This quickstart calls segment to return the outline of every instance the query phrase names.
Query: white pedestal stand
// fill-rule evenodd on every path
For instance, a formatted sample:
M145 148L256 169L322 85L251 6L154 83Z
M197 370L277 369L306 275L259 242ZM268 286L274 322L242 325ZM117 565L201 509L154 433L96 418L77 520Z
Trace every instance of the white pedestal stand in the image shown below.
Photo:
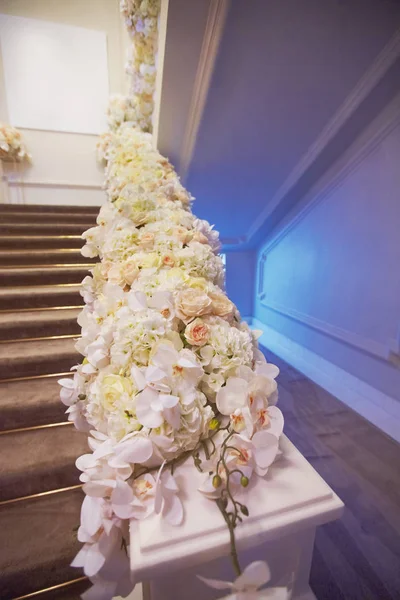
M267 560L272 574L270 586L291 584L294 600L308 600L314 598L308 583L316 527L341 516L343 508L341 501L287 438L283 436L281 443L282 455L270 469L265 478L253 477L254 483L244 501L249 509L249 515L235 530L240 563L243 568L254 560ZM180 527L173 527L155 515L142 521L133 521L131 525L131 570L135 580L143 581L144 600L212 600L223 597L224 593L208 587L197 578L197 574L213 578L231 580L235 579L229 556L229 534L222 516L214 502L207 499L197 489L202 478L189 459L186 464L176 469L175 475L180 487L185 511L185 521Z

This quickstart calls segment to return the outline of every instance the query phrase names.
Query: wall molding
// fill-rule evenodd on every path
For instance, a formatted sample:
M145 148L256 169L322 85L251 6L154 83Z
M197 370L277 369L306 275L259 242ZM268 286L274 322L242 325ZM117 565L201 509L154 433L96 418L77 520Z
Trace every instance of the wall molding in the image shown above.
M158 38L157 42L156 71L156 76L154 100L153 121L153 144L156 150L159 131L160 114L163 76L165 56L165 52L167 32L168 13L169 5L169 0L161 0L160 11L158 19Z
M304 196L306 203L296 214L289 223L281 228L278 234L274 236L264 248L263 253L269 253L285 237L312 211L323 201L328 199L346 180L347 178L358 170L367 157L371 155L382 143L393 130L400 125L400 95L390 106L385 113L385 117L380 125L372 135L367 137L361 142L356 150L352 146L345 152L340 161L333 170L328 171L322 180L320 180L320 190L313 188Z
M400 98L397 98L388 108L372 136L367 136L359 144L358 149L351 148L342 156L341 164L337 165L335 170L327 173L318 191L312 190L305 196L306 204L295 216L267 245L262 251L257 268L258 277L257 288L257 298L263 306L341 342L346 344L374 357L396 364L399 362L399 340L391 339L385 343L379 342L319 319L270 299L265 289L265 267L268 256L274 248L322 202L328 199L346 180L350 176L359 169L367 157L377 150L384 140L394 129L400 125ZM312 195L309 201L306 199Z
M294 309L288 308L281 304L267 299L265 295L260 301L263 306L269 309L279 313L306 326L348 345L379 359L389 361L391 353L390 346L376 341L356 333L331 324L323 320L316 318Z
M260 344L290 364L316 383L325 389L394 439L400 442L400 402L377 389L311 351L256 319L252 318L250 325L264 332L259 339Z
M187 120L180 159L179 171L183 181L185 180L193 155L196 140L207 97L216 60L219 46L223 33L230 2L230 0L211 0L209 7L206 26L195 79L193 89L189 112Z
M314 142L308 149L265 208L258 216L248 230L245 241L250 242L253 237L260 229L271 214L310 167L349 119L353 115L390 68L400 56L400 29L395 33L364 74Z

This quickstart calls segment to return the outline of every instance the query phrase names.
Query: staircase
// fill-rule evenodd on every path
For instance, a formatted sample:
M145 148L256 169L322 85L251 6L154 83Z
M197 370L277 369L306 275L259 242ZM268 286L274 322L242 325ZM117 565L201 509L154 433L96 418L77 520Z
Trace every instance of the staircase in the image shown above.
M83 497L74 463L77 456L87 451L86 435L80 434L66 420L63 406L60 401L57 380L69 373L70 368L81 359L74 347L74 340L80 333L76 320L82 304L78 286L93 261L80 255L82 232L95 223L98 207L11 205L1 204L0 209L0 519L0 600L31 598L49 600L77 600L87 584L81 572L68 566L79 548L75 532L79 524L80 507Z

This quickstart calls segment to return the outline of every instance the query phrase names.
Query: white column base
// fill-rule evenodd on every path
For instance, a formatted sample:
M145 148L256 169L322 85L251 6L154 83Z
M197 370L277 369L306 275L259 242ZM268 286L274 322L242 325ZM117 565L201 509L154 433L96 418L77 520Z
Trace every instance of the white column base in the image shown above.
M241 568L256 560L267 560L271 570L270 586L288 586L293 592L292 598L296 600L311 600L315 598L309 586L309 578L316 527L342 516L343 504L340 500L287 438L282 435L281 442L282 455L270 469L265 478L258 478L250 493L243 499L250 513L236 529L236 540ZM155 514L144 520L131 522L131 566L133 579L143 582L143 600L215 600L224 596L224 592L210 588L198 579L197 575L231 581L235 578L229 555L230 548L228 530L215 503L205 498L197 489L202 477L188 460L176 470L175 475L180 487L185 511L185 519L180 527L172 527ZM134 595L131 600L138 600Z

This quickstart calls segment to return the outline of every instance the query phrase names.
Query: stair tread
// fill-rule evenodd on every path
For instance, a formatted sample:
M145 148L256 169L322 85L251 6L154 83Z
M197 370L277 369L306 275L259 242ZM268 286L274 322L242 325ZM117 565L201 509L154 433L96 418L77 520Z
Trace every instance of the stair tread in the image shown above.
M0 212L52 212L63 213L67 212L97 214L100 209L100 205L92 206L94 205L66 205L44 204L12 204L0 203Z
M58 589L51 589L47 591L45 590L34 595L35 600L80 600L83 593L92 585L86 577L85 579L68 584L68 582L62 582L65 583L65 588L64 586Z
M88 258L83 256L79 248L63 248L61 249L27 249L21 250L7 249L0 249L0 264L4 267L10 268L14 267L35 266L53 265L58 266L81 264L92 264L96 262L97 258Z
M12 432L0 435L0 454L2 458L0 465L0 501L19 498L29 495L79 484L79 472L74 465L78 456L88 451L87 436L76 430L72 424L63 425L33 430Z
M48 323L52 322L57 323L61 321L76 321L81 309L79 308L70 308L62 309L56 310L46 309L34 311L25 311L18 314L18 320L16 317L11 311L7 313L0 313L0 332L3 327L12 324L18 325L33 322Z
M8 234L0 236L0 248L5 249L41 249L42 251L54 249L71 248L80 249L83 245L85 243L81 235L21 235L20 233L16 235Z
M53 285L40 285L36 286L32 285L3 287L0 291L0 310L7 311L40 309L64 307L81 307L83 304L83 300L80 294L80 284L55 284Z
M59 218L79 218L78 223L85 219L89 222L94 221L96 217L97 213L77 212L68 212L46 211L19 211L21 212L5 210L0 212L0 216L5 218L9 217L16 218L22 217L29 216L29 218L33 218L37 217L40 223L40 219L46 216L53 216Z
M45 340L34 342L17 342L7 345L0 345L0 363L5 360L14 361L14 362L22 359L34 360L39 357L44 358L56 355L63 355L78 354L74 347L75 341L72 339L62 339L58 340Z
M46 222L36 223L24 223L0 221L0 232L8 229L10 235L15 235L17 231L19 234L26 235L27 232L30 235L38 235L43 232L54 234L55 231L66 232L70 234L79 235L87 228L84 223L69 223L63 221L63 223L50 223Z
M66 421L67 417L65 413L66 408L61 402L59 397L60 387L57 380L62 376L58 375L43 378L29 379L20 381L0 382L0 399L1 421L1 429L4 430L34 426ZM70 375L65 375L62 377L67 377Z
M66 238L71 239L82 240L82 236L77 234L65 235L35 235L37 234L29 235L22 235L18 234L16 235L3 235L1 239L4 240L8 240L12 241L19 240L32 240L36 241L43 240L62 240Z
M50 337L65 335L80 335L80 328L77 322L77 318L80 312L81 308L58 308L60 309L27 310L20 312L17 317L15 312L9 311L4 313L0 313L0 340L5 343L9 340L26 339Z
M81 360L81 356L75 349L75 340L72 338L63 338L61 339L55 339L31 341L19 341L8 344L0 344L0 380L29 376L55 373L67 371Z
M0 288L0 298L5 297L16 297L30 295L45 296L59 295L61 291L68 291L72 293L79 293L81 285L77 284L68 285L64 287L63 284L56 285L28 286L17 286L5 288Z
M4 274L10 273L10 271L23 274L27 272L37 271L40 274L43 270L50 271L56 271L54 272L71 270L72 271L86 271L93 266L92 264L82 265L84 264L62 265L57 265L47 264L49 265L37 266L33 265L25 266L14 266L10 269L9 267L0 266L0 276ZM22 285L17 287L23 287ZM85 266L87 267L85 270Z
M43 257L44 254L64 255L72 255L76 254L82 256L80 250L76 248L54 248L52 249L28 249L30 250L22 249L0 249L0 256L27 256L25 255ZM90 260L85 257L81 257L85 260Z
M80 509L83 498L81 489L76 489L31 499L0 507L0 529L2 533L2 551L0 561L2 600L7 600L77 578L83 574L81 570L69 566L76 553L79 551L81 544L77 541L75 531L79 524Z
M89 274L89 269L93 267L94 263L84 263L81 262L73 264L68 263L60 264L49 263L45 265L17 265L4 267L0 266L0 280L3 286L10 287L22 286L26 284L27 286L64 284L68 283L77 284L81 283L84 277Z

